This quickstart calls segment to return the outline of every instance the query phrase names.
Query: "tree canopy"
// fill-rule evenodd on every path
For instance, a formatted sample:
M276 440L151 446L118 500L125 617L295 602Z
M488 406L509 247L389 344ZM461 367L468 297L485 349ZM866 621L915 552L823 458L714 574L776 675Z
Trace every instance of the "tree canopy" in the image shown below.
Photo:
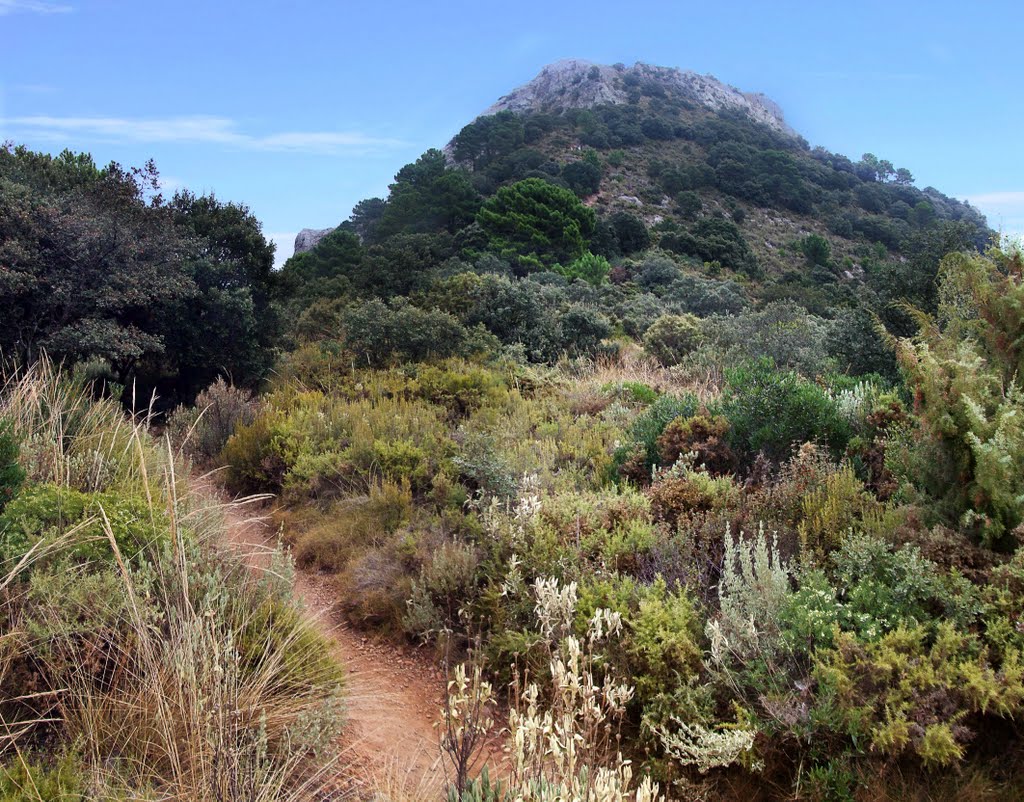
M596 217L593 211L585 206L573 192L553 185L541 179L530 178L502 188L482 206L476 218L488 239L488 247L504 257L516 260L522 265L537 268L558 263L569 263L583 256L596 227Z

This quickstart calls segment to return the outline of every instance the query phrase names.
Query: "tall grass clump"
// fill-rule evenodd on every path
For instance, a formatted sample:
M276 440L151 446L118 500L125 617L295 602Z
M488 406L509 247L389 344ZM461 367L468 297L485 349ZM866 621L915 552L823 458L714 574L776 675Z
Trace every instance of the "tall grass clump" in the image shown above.
M59 762L64 777L73 765L82 776L64 784L82 788L84 798L149 798L187 800L308 800L324 798L336 772L342 678L323 641L292 598L286 562L258 576L220 546L226 539L225 508L191 488L169 449L148 434L148 417L129 418L111 401L90 399L87 391L44 362L7 380L0 403L0 415L19 444L28 482L0 516L0 590L0 770L5 778L49 778ZM144 532L126 551L124 532ZM70 493L87 501L70 506Z

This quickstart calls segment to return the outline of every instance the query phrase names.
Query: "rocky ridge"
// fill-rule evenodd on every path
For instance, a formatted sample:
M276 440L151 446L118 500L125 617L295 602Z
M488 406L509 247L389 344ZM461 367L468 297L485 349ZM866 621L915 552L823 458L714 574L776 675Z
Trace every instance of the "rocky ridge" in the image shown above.
M731 108L745 110L754 119L776 130L795 135L784 119L782 109L773 101L761 93L746 93L720 81L713 76L672 68L654 66L639 62L630 67L621 64L609 66L578 59L566 59L548 65L532 80L501 98L480 116L486 116L505 110L517 112L532 111L551 111L570 108L586 108L603 104L624 104L629 102L631 83L653 82L712 110Z

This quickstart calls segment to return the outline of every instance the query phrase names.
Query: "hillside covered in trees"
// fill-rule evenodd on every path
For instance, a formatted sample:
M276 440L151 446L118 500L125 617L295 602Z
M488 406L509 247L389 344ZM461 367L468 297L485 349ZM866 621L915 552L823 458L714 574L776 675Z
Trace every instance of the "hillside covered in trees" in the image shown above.
M570 61L557 81L530 95L530 108L481 117L462 129L443 151L430 151L397 173L388 198L357 203L351 217L310 251L293 256L282 273L300 334L347 318L352 337L362 337L359 312L344 309L353 298L390 302L391 312L368 317L395 322L416 311L396 312L406 298L414 308L447 313L448 336L424 339L452 354L478 347L480 333L525 346L526 358L543 363L562 353L594 353L612 332L641 340L659 318L693 315L707 321L708 343L728 348L733 339L748 339L742 325L759 312L804 328L820 357L831 357L840 372L894 374L893 358L881 348L873 318L904 336L915 329L900 303L935 312L937 263L943 254L963 248L982 248L992 235L978 211L931 188L917 189L909 172L869 153L857 161L809 145L787 129L755 121L743 107L709 108L674 72L645 66L606 68ZM610 82L621 93L616 104L574 105L574 98L604 95L589 84ZM398 337L413 359L417 338ZM365 358L378 364L389 357L367 348Z
M20 802L26 777L80 794L100 769L112 793L144 787L150 798L310 800L367 794L319 782L346 760L333 751L341 681L280 580L292 570L317 572L351 626L430 649L450 672L438 735L449 800L1016 799L1024 792L1024 396L1024 262L1019 245L999 241L979 213L871 153L854 160L810 146L786 125L774 104L689 72L571 62L555 66L396 174L387 197L362 200L344 223L273 272L273 251L246 207L188 193L162 198L154 169L97 168L88 156L0 149L0 347L13 361L0 409L0 750L0 793ZM269 494L287 558L267 581L247 582L207 544L217 525L177 477L209 468L236 494ZM177 664L166 643L209 651L202 617L235 648L198 661L218 714L205 718L205 695L171 710L154 690ZM187 712L189 727L145 730L146 740L122 742L110 722L136 687L121 677L143 679L166 723ZM500 719L507 757L479 776L472 761ZM155 417L124 421L111 396L136 413L156 391ZM368 798L402 800L381 787ZM42 356L65 363L56 376ZM286 713L289 692L304 705Z

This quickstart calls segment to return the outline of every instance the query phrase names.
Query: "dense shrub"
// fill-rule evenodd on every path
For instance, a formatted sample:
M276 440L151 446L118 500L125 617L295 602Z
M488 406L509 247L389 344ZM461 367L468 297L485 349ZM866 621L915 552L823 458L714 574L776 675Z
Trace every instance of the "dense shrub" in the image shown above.
M930 450L940 458L920 460L921 473L907 477L947 504L953 514L986 543L996 544L1024 520L1024 391L1020 383L1024 365L1021 309L1024 302L1020 252L994 253L988 257L953 254L943 260L938 321L919 313L920 332L916 338L895 340L899 362L914 392L923 437L914 448Z
M491 250L530 269L537 269L544 265L569 262L583 255L596 226L596 218L592 210L583 205L575 194L538 178L529 178L501 189L481 207L477 220L488 239L488 245Z
M823 389L792 371L778 369L769 358L727 371L727 385L720 412L729 422L731 429L731 441L749 465L759 452L776 462L787 460L795 447L806 442L820 442L840 454L850 437L849 424L840 414L834 402Z
M59 536L66 537L69 541L63 550L78 561L112 561L114 557L108 535L112 538L125 559L131 559L154 546L166 536L162 531L166 524L161 515L151 510L146 498L118 492L88 493L54 485L39 484L28 487L5 507L0 517L0 563L17 561L38 544Z
M734 364L743 360L755 360L768 357L779 367L794 369L810 379L829 369L825 344L828 328L827 323L793 302L774 302L757 311L745 310L734 316L711 318L703 323L702 330L709 347L713 348L718 359L725 364Z
M570 280L577 279L584 281L596 287L605 282L611 268L609 262L604 257L587 252L566 266L556 265L554 270Z
M346 348L359 360L365 364L377 366L400 361L440 359L465 354L471 350L470 335L453 316L438 310L425 310L407 303L397 302L389 305L377 299L349 308L341 315L342 339Z
M658 449L658 441L667 426L675 419L692 417L698 410L699 406L697 399L691 395L681 398L666 395L660 397L633 421L627 433L627 441L616 449L614 463L621 475L641 485L650 483L652 469L661 463Z
M698 347L702 334L699 322L693 315L662 315L647 329L643 339L644 348L661 363L668 366L677 364Z
M25 478L25 472L18 462L20 449L8 422L0 418L0 512L2 512L7 503L16 495Z
M714 475L730 473L736 466L736 458L728 442L729 430L729 423L723 416L707 416L699 415L689 418L677 418L666 427L657 442L660 460L663 465L670 466L682 457L693 454L695 465L702 466L710 473Z
M659 477L651 486L650 493L652 514L656 520L664 522L673 527L684 517L715 510L719 511L734 508L740 499L737 487L729 477L712 477L704 471L685 470L674 471L663 477Z

